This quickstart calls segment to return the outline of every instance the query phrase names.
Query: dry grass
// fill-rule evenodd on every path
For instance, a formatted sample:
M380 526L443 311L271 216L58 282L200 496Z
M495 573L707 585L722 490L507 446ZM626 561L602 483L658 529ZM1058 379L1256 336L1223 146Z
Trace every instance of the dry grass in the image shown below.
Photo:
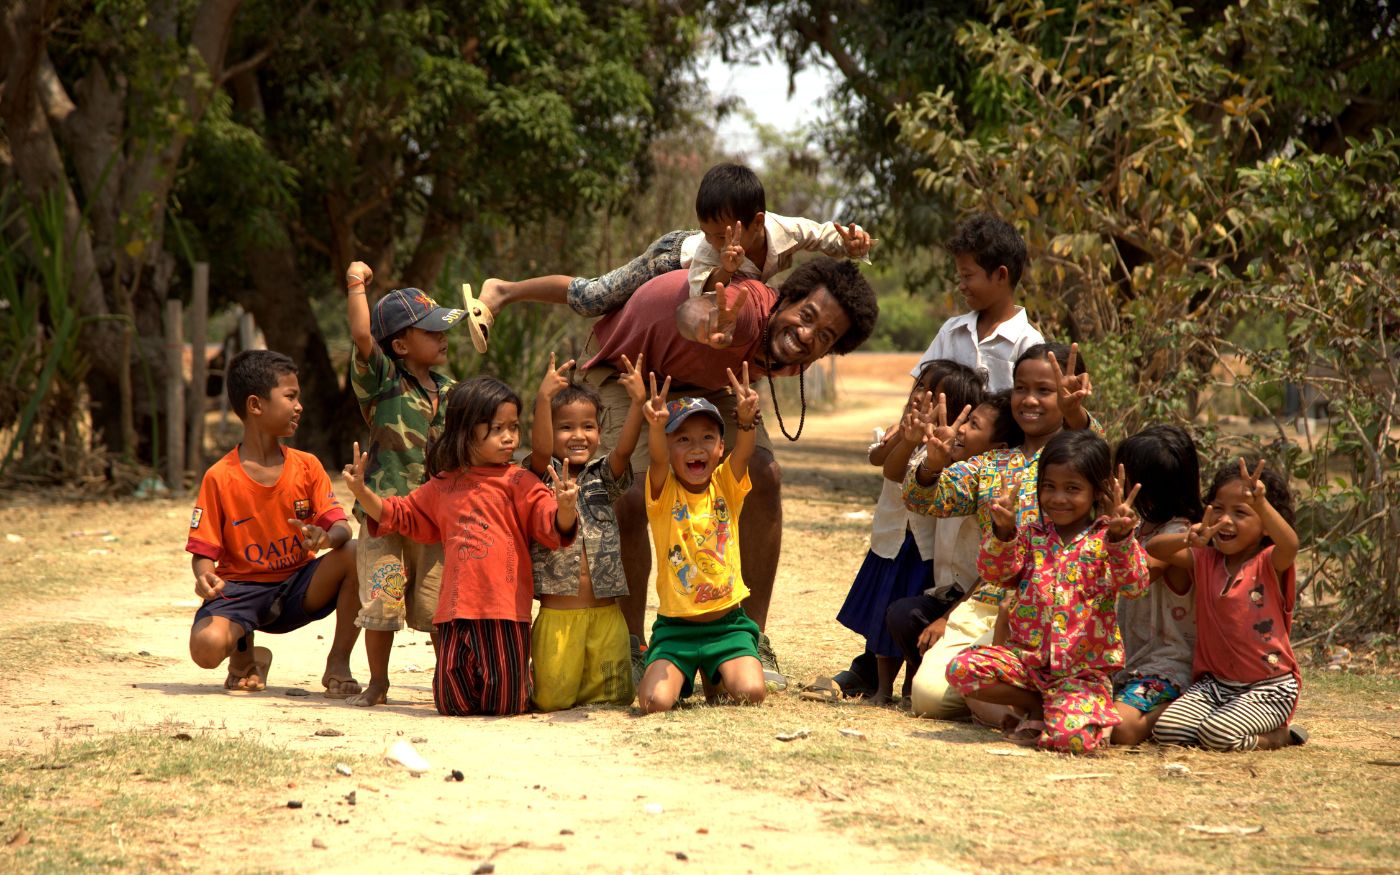
M310 771L329 770L333 765L268 747L254 738L227 738L216 730L194 731L166 725L152 730L85 740L59 741L41 755L0 757L0 865L7 871L40 873L85 870L162 871L210 864L201 846L220 834L242 832L255 839L259 822L285 809L294 779ZM217 868L238 869L236 859Z

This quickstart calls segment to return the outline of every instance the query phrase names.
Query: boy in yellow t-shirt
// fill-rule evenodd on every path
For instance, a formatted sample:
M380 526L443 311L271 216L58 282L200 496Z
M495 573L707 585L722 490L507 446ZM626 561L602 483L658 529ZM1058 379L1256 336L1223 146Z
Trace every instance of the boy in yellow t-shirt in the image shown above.
M751 486L747 468L756 445L757 393L749 387L748 363L743 364L742 382L729 370L728 377L737 401L738 438L731 454L724 461L723 422L717 407L703 398L683 398L668 404L669 377L658 393L655 376L651 375L650 397L644 409L649 429L649 462L646 507L655 547L659 609L638 694L639 705L644 713L667 711L693 690L692 678L698 668L711 683L722 682L725 692L738 701L757 704L767 695L758 654L759 629L739 605L748 594L740 569L739 517Z

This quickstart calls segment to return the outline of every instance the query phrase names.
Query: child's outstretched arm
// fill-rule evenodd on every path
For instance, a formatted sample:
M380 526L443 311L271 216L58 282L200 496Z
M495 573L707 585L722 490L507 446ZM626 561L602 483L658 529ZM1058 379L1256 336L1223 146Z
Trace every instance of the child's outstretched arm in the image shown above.
M607 463L614 478L621 478L630 466L630 460L639 438L644 421L642 409L647 400L647 391L642 377L645 355L639 353L635 365L622 355L624 370L618 381L627 391L630 401L627 416L617 442L608 455Z
M365 481L365 473L369 454L361 453L359 443L355 442L353 446L353 462L344 467L342 474L344 482L364 510L367 516L377 521L383 516L383 500L369 488Z
M549 364L537 393L531 431L531 442L530 467L535 474L543 479L546 471L550 470L553 446L552 399L569 384L569 380L564 374L576 364L572 358L562 366L556 367L556 355L551 351Z
M1075 343L1071 345L1068 360L1063 371L1053 352L1048 356L1058 387L1058 400L1065 428L1069 430L1080 430L1089 428L1091 423L1089 415L1084 409L1082 402L1092 394L1092 386L1088 372L1076 375L1075 371L1079 347Z
M873 246L873 241L867 232L854 223L850 223L847 227L843 227L840 222L833 222L834 229L841 240L843 253L849 258L856 259L866 259Z
M749 380L748 362L744 361L742 368L742 381L736 377L732 370L726 369L731 388L737 399L736 415L738 432L735 446L731 452L728 462L730 472L736 481L742 481L747 474L747 469L755 448L757 436L756 430L759 411L759 394L750 387Z
M1259 478L1263 471L1266 463L1261 459L1252 475L1248 470L1245 461L1242 457L1239 461L1241 475L1244 485L1244 496L1251 504L1256 514L1260 517L1264 533L1273 542L1272 563L1275 571L1282 573L1294 565L1300 544L1297 533L1268 501L1266 488Z
M659 498L665 485L670 466L665 427L668 417L666 405L671 381L669 375L658 393L655 373L650 373L650 397L643 409L643 413L648 423L649 447L648 487L652 500Z
M351 337L355 347L356 353L361 360L367 361L374 350L374 341L372 336L370 314L367 298L368 289L373 279L373 272L366 263L355 261L347 269L346 279L347 289L347 315Z
M914 452L924 441L925 435L933 425L934 411L931 392L924 391L918 396L899 425L897 438L886 443L887 449L882 462L882 474L885 479L902 484L909 467L909 461Z
M1150 557L1166 563L1170 567L1189 570L1194 569L1194 560L1191 554L1191 548L1208 546L1210 541L1224 524L1224 520L1215 520L1213 508L1208 507L1202 522L1194 524L1184 533L1163 534L1151 539L1145 546L1147 552Z

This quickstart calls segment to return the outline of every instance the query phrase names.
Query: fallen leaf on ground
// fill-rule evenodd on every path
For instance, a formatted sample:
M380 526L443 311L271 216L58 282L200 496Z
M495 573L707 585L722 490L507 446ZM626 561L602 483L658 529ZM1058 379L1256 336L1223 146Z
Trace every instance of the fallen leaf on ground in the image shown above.
M1112 773L1083 773L1079 774L1068 774L1052 775L1047 777L1047 781L1062 781L1083 780L1107 778L1115 777Z
M1011 757L1028 757L1032 754L1028 750L1017 748L985 748L983 751L989 755Z
M841 728L837 730L841 735L854 738L863 739L866 737L864 733L858 730L851 728Z
M25 828L22 827L7 839L6 844L7 847L21 847L28 844L30 840L29 836Z
M780 733L775 736L778 741L788 742L807 737L811 735L811 729L807 728L802 728L790 732Z
M1190 831L1217 836L1241 836L1261 833L1263 829L1262 825L1248 826L1225 825L1215 826L1193 824L1186 827L1182 832Z

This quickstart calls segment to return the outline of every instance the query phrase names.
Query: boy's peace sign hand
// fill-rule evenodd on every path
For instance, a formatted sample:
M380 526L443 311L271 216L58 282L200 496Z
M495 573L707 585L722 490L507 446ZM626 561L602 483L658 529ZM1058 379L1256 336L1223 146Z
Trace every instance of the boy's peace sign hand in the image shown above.
M620 358L623 365L623 371L617 381L625 388L632 403L637 404L645 403L647 396L646 386L642 376L644 363L644 354L639 353L635 365L624 355Z
M743 223L737 221L731 226L725 226L725 233L724 246L720 253L721 266L723 270L732 276L739 271L745 258L745 249L740 241L743 230Z
M1019 478L1011 477L1007 482L1004 488L999 494L995 494L990 503L990 510L995 535L1000 541L1011 541L1016 536L1016 526L1017 494L1019 490Z
M1092 387L1088 372L1075 375L1079 347L1075 343L1070 346L1069 356L1063 371L1053 352L1049 354L1049 359L1058 388L1058 397L1061 414L1067 420L1074 414L1082 410L1084 400L1092 394Z
M748 288L742 285L732 303L727 303L727 286L717 282L714 293L714 308L709 315L707 327L702 342L716 349L728 348L732 342L738 315L743 309L748 297Z
M367 289L373 281L373 271L367 264L361 261L355 261L347 268L346 279L347 287L352 286L357 282L362 282Z
M332 546L327 531L318 526L304 523L294 518L288 518L287 522L297 528L302 538L302 545L309 554L314 554L324 549L328 549Z
M749 380L748 362L744 361L742 365L742 380L737 379L732 369L726 369L731 389L737 400L736 418L738 423L741 427L751 426L755 421L758 414L759 404L759 394L750 387Z
M358 497L365 488L365 472L367 467L368 453L361 453L359 443L354 441L352 462L344 467L342 473L343 481L349 490Z
M1216 520L1214 507L1207 507L1202 522L1191 525L1188 529L1186 543L1186 547L1207 547L1212 539L1224 525L1224 519Z
M556 367L556 354L551 351L549 364L539 388L539 394L548 399L551 399L570 384L566 373L573 368L576 362L572 358L561 366Z
M1111 541L1120 541L1132 534L1138 524L1138 516L1133 505L1142 484L1134 484L1125 498L1123 490L1127 480L1124 466L1119 464L1117 475L1109 480L1109 493L1110 509L1108 517L1108 536Z
M1239 461L1240 478L1242 482L1243 498L1258 512L1267 500L1267 490L1260 479L1266 463L1262 458L1253 472L1249 472L1245 458L1241 457Z
M550 485L559 508L569 514L577 513L578 486L576 481L570 478L568 461L564 460L562 464L562 477L554 472L553 465L546 469L548 475L550 479Z
M847 256L851 258L863 258L868 255L872 247L872 241L868 233L854 223L850 223L848 227L844 227L838 222L833 222L834 227L838 234L842 238Z
M669 417L667 402L671 380L669 375L665 380L660 390L657 389L656 375L650 372L650 396L643 408L643 414L649 423L664 425Z

